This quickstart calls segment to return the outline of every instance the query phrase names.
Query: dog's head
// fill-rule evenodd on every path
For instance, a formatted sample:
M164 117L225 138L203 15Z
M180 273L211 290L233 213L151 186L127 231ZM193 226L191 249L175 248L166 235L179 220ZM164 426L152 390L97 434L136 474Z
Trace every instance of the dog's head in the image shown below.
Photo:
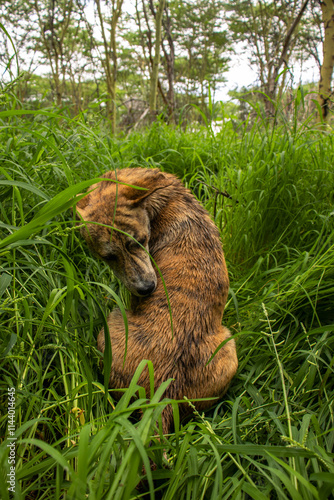
M117 182L103 181L93 186L88 194L78 202L76 207L77 217L82 223L80 230L90 249L96 256L105 261L130 292L138 296L145 296L151 294L157 286L157 277L149 255L150 227L150 211L159 200L154 201L154 194L160 187L156 184L151 186L144 175L145 169L126 169L117 173ZM112 180L116 180L114 172L109 172L103 176ZM145 187L143 189L136 189L130 185Z

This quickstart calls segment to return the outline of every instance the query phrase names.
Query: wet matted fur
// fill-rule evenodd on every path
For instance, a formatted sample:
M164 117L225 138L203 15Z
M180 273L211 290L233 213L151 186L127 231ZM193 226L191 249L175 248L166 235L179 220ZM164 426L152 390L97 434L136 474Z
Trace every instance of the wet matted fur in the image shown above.
M110 376L110 388L127 388L141 359L150 359L154 366L156 387L169 378L174 379L164 395L173 399L222 397L237 369L238 364L234 340L227 341L208 365L208 360L219 345L230 336L230 331L221 324L228 293L229 281L218 230L207 213L190 192L175 176L155 169L127 168L116 172L112 171L102 176L108 179L117 179L118 182L102 181L92 187L93 191L77 203L77 211L84 222L94 222L99 224L88 224L80 229L91 250L100 258L107 262L116 275L131 292L131 308L127 311L128 327L128 343L126 359L123 366L125 343L125 329L122 314L117 307L108 317L113 359ZM149 252L162 273L167 289L173 317L173 337L167 299L162 281L147 252ZM163 431L169 432L173 420L171 408L167 408L162 415ZM149 384L148 371L144 371L140 381L149 396ZM105 352L105 335L103 329L98 336L98 350ZM194 404L199 411L212 406L212 400ZM183 414L192 411L188 405L181 405ZM147 190L139 190L121 183L142 187Z

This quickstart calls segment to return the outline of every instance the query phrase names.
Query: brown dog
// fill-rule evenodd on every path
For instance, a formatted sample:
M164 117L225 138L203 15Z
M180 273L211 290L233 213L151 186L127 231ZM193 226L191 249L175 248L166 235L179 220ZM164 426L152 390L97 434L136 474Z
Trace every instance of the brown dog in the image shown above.
M238 366L235 344L233 340L227 342L207 366L208 360L219 345L231 335L221 323L229 286L228 276L218 231L208 214L175 176L155 170L139 168L128 168L115 172L109 172L102 176L119 182L104 181L93 186L94 190L78 202L76 210L85 222L96 222L81 228L81 232L92 251L107 263L131 293L131 309L127 311L128 327L128 348L124 366L125 330L122 314L118 308L113 310L108 319L113 358L110 379L110 388L127 388L141 359L150 359L154 366L156 387L169 378L175 379L166 391L165 396L173 399L219 397L224 394ZM168 406L162 415L163 431L167 434L173 422L172 410ZM150 254L160 270L167 288L172 313L173 335L166 295L161 278L151 260ZM98 347L103 353L105 348L105 338L103 329L98 336ZM149 383L148 372L144 372L140 382L149 394ZM212 400L194 404L199 411L212 406ZM192 411L187 405L182 405L183 414ZM147 189L134 189L133 185Z

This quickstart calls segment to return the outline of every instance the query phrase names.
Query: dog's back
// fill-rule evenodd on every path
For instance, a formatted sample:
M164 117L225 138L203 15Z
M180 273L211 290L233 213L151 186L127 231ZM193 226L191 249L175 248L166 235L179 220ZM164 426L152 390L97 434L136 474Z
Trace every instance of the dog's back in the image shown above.
M156 387L169 378L174 378L165 395L174 399L218 397L223 395L237 369L237 359L234 341L230 340L221 348L211 362L207 365L208 360L219 345L230 336L229 331L221 324L228 293L229 281L218 230L208 215L195 198L175 176L154 170L136 168L117 171L117 181L142 187L145 191L109 182L101 183L98 188L86 197L79 211L84 219L111 225L133 234L134 228L145 227L143 234L149 234L147 243L136 250L148 250L164 279L172 312L173 328L172 332L168 303L162 279L156 270L156 280L143 255L130 250L128 259L132 258L139 269L140 279L136 282L155 289L148 294L137 293L143 289L134 286L131 307L127 314L129 328L127 356L124 366L125 330L121 313L117 308L110 315L108 319L112 348L113 361L109 384L115 388L127 387L141 359L150 359L154 365ZM95 225L94 230L98 236L93 236L99 248L107 248L102 236L104 229ZM163 413L163 426L166 433L170 427L172 416L170 410ZM98 348L103 352L105 347L104 331L98 335ZM149 382L147 373L142 376L141 382L149 395ZM122 249L122 260L128 244L114 243L113 252L116 248ZM197 408L201 410L212 405L212 401L196 403ZM105 177L115 180L115 172L109 172ZM113 231L112 238L120 238L121 233ZM135 281L133 276L130 281L129 290ZM104 213L104 221L97 213ZM127 265L123 259L123 269ZM90 238L84 235L88 243Z

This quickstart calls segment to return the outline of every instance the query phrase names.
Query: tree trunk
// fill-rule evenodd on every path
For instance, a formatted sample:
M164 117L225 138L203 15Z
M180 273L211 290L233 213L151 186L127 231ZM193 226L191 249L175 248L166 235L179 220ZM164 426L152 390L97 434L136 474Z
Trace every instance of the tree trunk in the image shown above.
M109 96L109 100L107 104L107 113L111 123L111 130L112 134L116 134L116 90L117 68L116 35L116 28L121 12L123 0L117 0L116 7L114 0L112 7L112 14L110 36L110 43L108 43L104 27L103 16L102 16L100 0L95 0L98 12L105 54L104 66L106 74L106 79L107 89ZM111 57L109 56L111 51Z
M323 61L320 72L319 93L318 101L321 107L321 112L320 119L325 122L328 117L330 100L332 92L331 88L331 84L334 62L334 0L325 0L321 2L322 18L324 25L325 34L323 46Z
M164 35L167 39L169 51L166 49L164 41L162 36L161 45L166 62L166 67L168 83L167 99L164 95L163 91L160 90L161 85L158 79L158 88L162 95L164 101L167 106L168 110L169 122L174 123L175 99L174 89L175 69L175 55L174 42L172 34L172 27L171 18L168 11L168 6L165 1L164 9L165 15L162 19L162 25L164 29ZM149 5L150 5L150 9L154 17L156 17L156 12L154 8L153 0L150 0Z
M110 39L110 45L111 47L113 64L112 71L113 92L114 98L111 103L112 117L112 133L114 134L116 131L116 92L117 70L117 55L116 34L116 30L118 21L121 14L123 0L117 0L116 9L113 2L113 11L111 28Z
M37 15L41 39L43 45L50 65L55 90L57 106L61 108L65 84L65 67L63 59L64 40L71 22L73 11L73 0L69 0L68 4L63 3L63 10L62 14L63 20L61 24L61 29L56 30L55 23L55 9L57 2L53 1L50 3L48 23L45 23L45 17L43 20L43 9L42 12L38 0L34 0L33 7ZM61 83L61 76L63 77L63 81Z
M156 104L157 88L160 57L161 30L163 12L165 0L159 0L159 4L156 15L156 32L155 47L155 51L152 70L151 74L150 95L150 100L149 104L151 113L153 116L156 112L157 105Z
M143 11L147 29L146 31L147 35L147 43L149 54L148 61L149 59L150 74L152 71L153 66L152 45L152 34L149 22L145 5L145 1L143 0ZM139 29L142 42L143 53L146 60L147 60L145 53L145 49L144 36L141 30L139 12L136 6L137 12L137 16ZM157 83L160 94L166 106L168 107L168 102L163 90L159 77ZM153 15L156 16L155 12Z
M266 100L266 109L271 115L274 111L272 101L275 99L278 86L278 80L279 74L283 65L288 63L288 52L291 42L291 38L297 27L305 11L308 4L309 0L305 0L298 14L292 24L288 30L284 40L283 48L281 54L277 63L275 64L273 63L269 65L268 70L268 80L266 90L266 94L270 98Z
M166 65L168 84L168 91L167 95L168 103L168 114L170 123L174 123L175 119L174 115L175 109L175 95L174 91L175 69L175 55L174 42L171 29L171 19L169 15L167 5L165 5L165 9L166 21L162 22L164 29L165 34L167 38L169 49L169 54L165 47L164 42L162 42L162 47L164 55L166 61Z

